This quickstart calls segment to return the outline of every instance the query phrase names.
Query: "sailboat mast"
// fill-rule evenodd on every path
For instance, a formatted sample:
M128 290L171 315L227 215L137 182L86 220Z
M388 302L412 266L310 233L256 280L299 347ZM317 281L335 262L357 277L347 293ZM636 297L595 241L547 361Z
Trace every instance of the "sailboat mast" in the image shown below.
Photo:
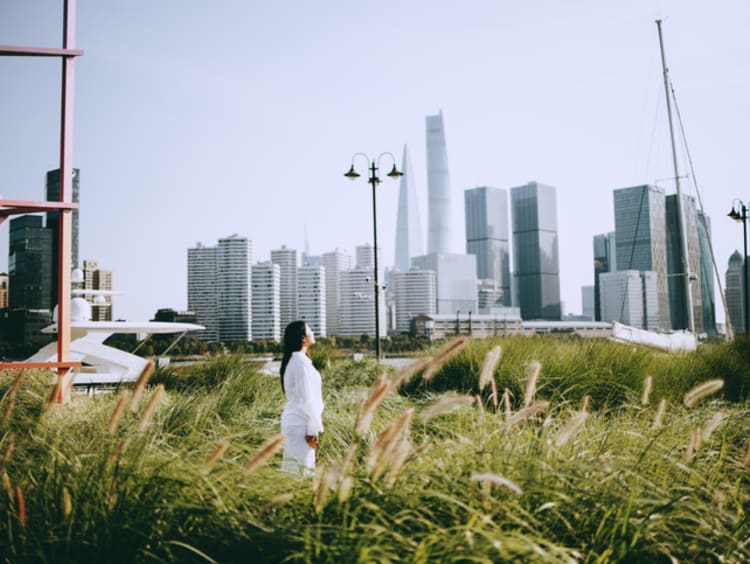
M675 143L669 84L668 69L666 63L661 26L661 20L656 20L658 31L664 80L668 119L671 143L677 199L678 221L678 228L681 250L682 273L680 273L684 279L686 300L685 304L689 330L695 333L692 292L688 263L688 251L686 231L686 225L683 202L680 185L680 180Z

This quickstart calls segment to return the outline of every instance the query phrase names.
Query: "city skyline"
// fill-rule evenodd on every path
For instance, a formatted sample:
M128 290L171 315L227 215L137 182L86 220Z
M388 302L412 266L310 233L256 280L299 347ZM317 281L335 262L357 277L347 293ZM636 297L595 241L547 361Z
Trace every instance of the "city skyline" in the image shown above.
M426 218L427 188L424 119L442 110L450 167L453 249L464 249L463 191L482 185L508 189L533 179L558 187L561 293L568 312L580 311L580 286L592 284L591 236L615 230L610 194L619 187L657 183L673 194L672 169L655 18L664 18L665 51L712 230L720 272L742 243L742 227L725 217L735 197L750 197L741 184L745 131L750 123L749 78L741 70L750 41L744 32L750 6L729 1L721 11L699 2L638 2L606 7L594 1L562 6L550 1L510 7L484 2L399 5L388 1L372 6L334 2L322 11L300 2L285 7L228 1L214 11L197 2L134 2L118 7L78 2L76 46L86 52L77 62L73 166L81 170L80 259L95 258L113 272L115 289L126 292L114 304L115 317L146 320L160 307L186 308L186 248L236 232L254 241L254 256L265 260L281 244L301 251L307 238L314 254L371 242L371 192L365 183L351 184L342 175L357 150L374 157L386 150L398 157L404 144L409 145L421 215ZM1 194L8 199L43 199L46 171L56 168L59 62L1 57L0 74L7 86L0 94L0 167L6 174ZM0 6L0 44L60 46L62 1L10 2ZM394 262L398 184L383 182L378 188L378 235L386 266ZM7 249L8 224L0 232L0 248ZM680 147L681 174L689 173ZM383 74L373 85L372 66ZM8 269L3 251L0 271Z

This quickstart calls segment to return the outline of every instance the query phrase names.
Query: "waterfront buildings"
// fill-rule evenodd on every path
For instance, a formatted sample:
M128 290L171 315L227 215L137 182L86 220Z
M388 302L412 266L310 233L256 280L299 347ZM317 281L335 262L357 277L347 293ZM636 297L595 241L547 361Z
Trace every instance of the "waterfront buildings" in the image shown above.
M281 337L280 314L280 265L267 261L251 266L252 280L252 291L251 295L252 313L252 334L253 340L268 340L279 341Z
M195 332L198 339L209 341L219 341L218 298L218 285L217 275L218 267L216 247L207 247L199 242L196 247L188 249L188 285L187 298L188 304L187 309L194 312L199 324L206 328L202 331Z
M247 341L251 340L251 281L252 243L248 238L234 234L228 237L219 239L217 250L217 279L219 335L220 340L226 342Z
M298 320L298 306L297 251L283 246L279 249L271 251L271 261L280 266L280 282L281 316L280 321L283 332L287 325L293 321Z
M303 266L298 269L298 307L299 319L306 321L317 336L327 337L326 308L325 268L321 266Z
M327 333L330 335L338 335L340 323L340 277L342 272L351 269L353 265L353 259L351 255L345 251L338 249L323 254L323 265L325 269L326 311L326 317Z
M418 314L432 315L436 313L436 306L437 302L435 272L431 270L414 269L404 272L394 272L393 277L395 316L395 331L401 333L410 331L411 319Z

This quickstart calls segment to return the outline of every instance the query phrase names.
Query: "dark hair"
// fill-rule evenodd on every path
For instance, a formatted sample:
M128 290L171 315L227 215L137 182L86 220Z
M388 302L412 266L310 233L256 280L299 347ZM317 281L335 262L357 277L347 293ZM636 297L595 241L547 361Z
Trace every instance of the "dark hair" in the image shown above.
M300 351L303 345L303 340L306 334L307 326L306 322L302 320L290 322L285 329L283 340L283 356L280 368L280 379L282 390L285 394L284 383L284 375L285 371L293 352Z

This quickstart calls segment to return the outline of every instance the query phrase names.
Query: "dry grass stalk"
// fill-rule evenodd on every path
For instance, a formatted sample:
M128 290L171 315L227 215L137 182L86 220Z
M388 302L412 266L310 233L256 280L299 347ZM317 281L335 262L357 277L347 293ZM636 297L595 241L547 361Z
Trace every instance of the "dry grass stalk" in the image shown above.
M72 513L72 500L70 492L67 487L64 487L62 493L62 499L63 519L67 520Z
M355 434L361 436L365 435L369 430L377 407L390 389L390 382L386 376L380 375L375 382L371 394L362 404L358 413L355 425Z
M254 472L276 453L281 448L287 437L283 434L279 434L267 441L261 448L247 463L243 470L243 476L247 477Z
M589 409L590 405L591 397L587 394L583 397L581 409L580 411L583 413L587 413Z
M506 429L509 429L518 424L545 411L549 408L549 401L543 400L535 402L529 406L523 408L511 416L506 422Z
M484 416L485 410L483 403L483 400L481 396L482 395L477 394L475 397L475 401L477 406L480 413L480 417Z
M131 440L130 436L122 439L119 443L117 448L112 454L108 460L106 467L110 468L117 463L129 446Z
M9 476L3 468L2 473L2 478L1 478L3 486L5 490L9 500L11 504L15 502L15 497L11 481Z
M576 414L570 419L559 433L556 439L556 446L559 448L567 444L572 437L581 429L587 419L588 415L588 411L581 411Z
M8 405L4 417L4 424L7 424L10 420L13 414L15 407L15 401L18 389L26 376L26 370L21 370L14 380L14 382L10 389L8 393Z
M528 377L524 395L524 407L530 406L533 402L536 391L538 377L541 369L541 363L537 361L532 361L529 366L529 375Z
M698 402L706 397L715 393L722 389L724 385L724 381L721 379L711 379L693 388L685 394L683 401L684 405L689 408L695 406Z
M510 391L506 388L503 395L504 410L505 420L508 421L512 416L511 395Z
M473 405L475 400L474 396L463 394L456 394L441 398L435 402L422 412L420 419L425 423L442 414L455 408Z
M143 432L148 426L154 414L160 400L165 390L164 384L158 384L154 390L145 409L137 427L137 432Z
M484 359L480 373L478 386L480 391L484 389L489 382L494 379L494 374L500 361L501 353L501 346L497 346L488 352Z
M348 500L351 495L353 489L354 481L351 476L347 476L342 479L338 489L338 499L339 503L343 503Z
M398 369L392 377L392 381L391 388L397 389L402 385L409 380L416 374L425 370L435 359L431 356L424 356Z
M335 472L332 472L323 465L320 465L315 474L317 478L314 483L314 492L313 503L316 513L320 513L325 504L327 498L330 491L332 491L335 480Z
M24 496L23 491L20 485L17 485L15 489L17 505L18 516L18 520L21 526L21 527L25 529L27 522L27 517L25 500Z
M285 493L274 497L267 503L258 509L259 515L263 514L271 509L285 504L292 500L294 496L292 493Z
M713 416L702 430L701 435L701 442L705 442L709 440L712 435L721 424L725 420L727 416L720 412L716 412Z
M403 433L408 430L410 422L414 412L414 408L409 408L403 412L400 416L383 430L378 436L370 450L366 464L367 472L371 473L382 459L386 464L392 453L398 445L398 441Z
M743 465L746 467L750 467L750 438L746 441L745 448L744 456L743 461Z
M355 441L348 448L342 461L340 470L342 478L348 475L351 469L353 461L359 446L359 442Z
M108 428L108 432L110 435L114 435L117 429L128 398L131 393L127 390L123 390L113 412L109 422Z
M653 381L652 376L648 375L644 380L643 385L643 389L641 401L641 405L648 405L650 401L650 396L652 388Z
M653 420L653 427L657 428L661 427L663 423L663 419L666 412L667 402L666 398L662 398L659 404Z
M492 393L490 397L495 411L497 411L499 403L498 392L497 385L494 378L490 381Z
M147 383L154 371L154 361L149 361L149 362L139 376L134 386L130 406L131 412L135 412L137 409L138 403L146 387Z
M456 355L468 345L469 341L469 337L457 337L452 340L441 349L424 371L422 377L424 381L430 381L452 356Z
M392 457L388 469L386 483L388 487L392 487L407 462L413 455L415 451L407 439L402 439Z
M206 475L210 473L213 467L223 456L228 448L230 443L226 439L218 442L213 452L204 462L201 468L201 474Z
M11 459L15 449L14 435L9 432L7 441L8 445L4 454L2 460L0 460L0 468L4 468Z
M700 445L700 436L701 434L699 430L694 430L691 434L688 440L686 449L685 458L687 462L692 462Z
M510 480L502 476L491 473L473 473L470 480L475 481L499 485L506 488L515 494L520 495L523 493L521 488Z

